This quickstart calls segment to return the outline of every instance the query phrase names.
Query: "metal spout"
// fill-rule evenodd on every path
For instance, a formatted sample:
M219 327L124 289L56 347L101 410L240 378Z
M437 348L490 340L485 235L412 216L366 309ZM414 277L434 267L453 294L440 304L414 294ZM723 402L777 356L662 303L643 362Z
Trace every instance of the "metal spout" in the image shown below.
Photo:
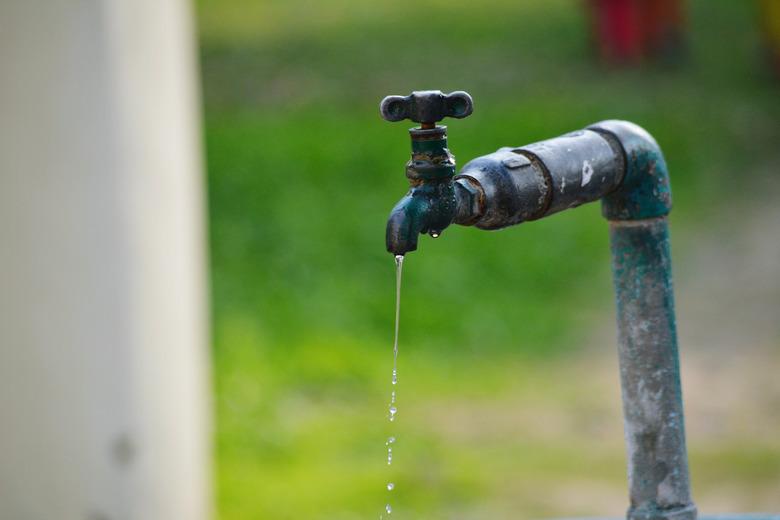
M455 159L447 148L446 127L438 126L432 128L411 128L410 133L412 140L412 155L406 166L406 175L412 187L393 209L388 220L386 235L387 250L394 255L403 255L410 251L416 251L419 233L429 233L438 235L455 220L457 205L453 179L455 171Z
M408 252L416 250L420 234L427 233L437 236L454 221L457 205L452 178L438 181L428 181L412 187L408 193L398 202L391 212L387 223L386 234L386 245L389 252L395 255L404 255Z

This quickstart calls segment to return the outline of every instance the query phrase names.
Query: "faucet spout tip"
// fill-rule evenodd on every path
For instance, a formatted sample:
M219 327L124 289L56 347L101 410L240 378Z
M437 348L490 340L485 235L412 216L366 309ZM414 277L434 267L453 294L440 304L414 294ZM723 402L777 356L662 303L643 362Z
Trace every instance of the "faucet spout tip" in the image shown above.
M449 178L443 181L431 182L412 188L399 202L392 210L387 222L386 235L386 242L387 250L394 255L403 255L417 249L419 236L426 233L434 238L438 238L444 230L453 222L457 209L457 201L452 182Z
M409 205L406 196L392 211L387 223L386 234L386 249L397 258L402 257L407 253L417 249L419 230L419 219L415 218L415 215L407 210Z

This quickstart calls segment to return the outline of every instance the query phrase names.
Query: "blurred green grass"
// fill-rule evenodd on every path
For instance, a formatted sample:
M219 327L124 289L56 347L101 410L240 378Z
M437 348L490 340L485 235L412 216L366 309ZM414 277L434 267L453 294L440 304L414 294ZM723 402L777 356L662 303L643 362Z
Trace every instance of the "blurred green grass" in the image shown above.
M197 4L205 102L216 378L218 503L222 519L360 518L377 513L384 501L383 414L388 384L393 294L393 264L383 245L386 214L407 188L402 167L408 156L407 125L382 122L376 108L381 97L423 88L470 91L475 100L475 113L468 119L450 122L450 146L460 163L505 145L518 145L550 137L608 118L630 119L655 134L670 163L676 208L673 217L675 246L679 251L714 212L735 207L733 199L749 195L742 186L761 165L776 158L780 115L776 87L760 72L753 4L723 0L691 1L691 37L687 59L677 68L612 69L595 64L590 57L582 6L574 0L411 1L199 0ZM439 241L426 238L406 262L401 332L402 418L397 427L399 440L397 510L406 517L475 518L492 511L495 517L604 512L573 509L539 495L556 481L594 482L620 488L624 473L619 439L597 451L577 434L525 443L521 436L490 440L490 446L448 440L448 431L422 425L429 407L474 402L487 404L513 392L542 398L525 380L540 384L561 403L577 395L576 384L558 380L558 389L542 376L558 372L561 355L575 351L585 335L612 309L606 232L596 204L529 225L490 234L467 228L447 229Z

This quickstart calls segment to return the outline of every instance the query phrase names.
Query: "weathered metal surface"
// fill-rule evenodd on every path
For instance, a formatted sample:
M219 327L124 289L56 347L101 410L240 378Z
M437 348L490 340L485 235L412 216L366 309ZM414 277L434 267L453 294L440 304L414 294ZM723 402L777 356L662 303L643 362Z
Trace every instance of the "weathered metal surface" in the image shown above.
M417 248L419 234L424 233L439 234L452 223L456 215L457 207L453 178L455 171L455 159L447 148L446 127L437 127L430 129L413 128L409 131L412 141L412 156L406 165L406 174L411 186L410 190L392 210L386 229L386 248L395 255L402 255Z
M459 91L446 94L436 90L416 91L408 96L387 96L380 102L380 111L383 118L393 122L407 119L420 123L435 123L447 117L460 118L468 117L473 111L473 100L467 92Z
M548 183L542 169L525 157L512 152L510 148L504 148L492 154L477 158L467 164L456 178L456 184L474 186L481 195L483 202L480 215L469 215L456 223L463 224L473 224L482 229L498 229L538 218L546 205L549 193Z
M446 127L434 124L445 117L464 118L473 112L473 102L469 94L460 91L447 94L437 91L417 91L408 96L387 96L380 104L380 112L385 119L392 121L407 119L422 123L422 127L409 129L412 142L412 156L406 165L406 174L412 188L392 210L386 227L386 246L388 251L395 255L403 255L417 248L419 234L428 233L437 237L460 214L466 219L479 209L479 197L471 186L461 186L456 192L453 180L455 172L455 159L447 147Z
M456 200L456 213L453 222L461 225L468 226L473 225L480 220L485 211L485 195L480 185L471 179L465 178L456 178L454 183Z
M600 199L619 185L623 175L624 160L622 154L599 134L588 130L583 130L514 149L515 152L534 158L544 167L551 185L549 202L542 217Z
M479 188L484 195L484 212L477 218L464 219L482 229L497 229L541 218L554 213L600 199L620 185L624 172L625 161L622 149L599 133L588 130L583 130L523 147L502 148L496 152L473 160L466 164L456 177L456 183L466 179Z
M412 141L412 157L406 165L406 176L412 181L420 181L436 179L445 179L452 178L455 173L455 159L447 147L446 127L441 126L430 129L424 129L414 128L409 131Z
M604 214L609 220L618 316L619 349L631 504L627 514L628 520L694 520L698 514L690 496L672 287L667 215L671 207L671 194L665 160L655 140L640 127L624 121L605 121L578 132L519 148L504 148L469 162L453 180L454 159L447 148L445 128L430 126L411 130L414 154L406 169L412 188L391 213L387 229L387 249L395 255L416 250L419 233L438 234L452 222L493 230L531 220L601 198ZM420 108L420 103L444 103L425 92L419 99L413 96L382 101L393 118L414 117L420 119L439 117L444 109ZM400 108L387 108L384 103L400 103ZM737 516L725 518L743 519L763 517Z
M672 206L670 182L666 163L660 148L652 136L639 126L629 122L612 120L598 123L588 128L598 132L613 141L623 149L626 163L625 176L619 188L604 198L602 211L605 217L611 220L623 220L644 219L662 216L668 214Z
M696 518L696 508L691 500L678 357L668 229L666 217L633 221L610 221L610 239L616 299L619 353L630 498L629 520L692 520Z
M393 209L388 220L386 231L386 242L387 250L396 255L402 255L417 249L418 238L421 233L430 233L438 236L453 220L456 210L456 201L454 189L451 179L426 181L414 186L410 190Z

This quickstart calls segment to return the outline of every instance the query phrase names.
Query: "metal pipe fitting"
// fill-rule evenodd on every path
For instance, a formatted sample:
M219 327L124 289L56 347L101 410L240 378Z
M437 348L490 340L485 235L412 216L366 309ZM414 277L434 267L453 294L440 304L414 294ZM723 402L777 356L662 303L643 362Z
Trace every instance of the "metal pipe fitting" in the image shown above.
M590 130L583 130L523 147L503 148L494 153L472 160L464 166L456 180L467 179L481 188L485 201L484 213L473 224L483 229L497 229L541 218L582 204L600 199L620 185L624 174L624 157L621 149L601 134Z
M639 126L623 121L603 121L580 131L522 147L506 148L468 162L454 178L454 159L446 147L446 129L434 125L411 130L413 155L406 169L412 188L392 212L387 227L387 247L394 255L416 250L418 234L428 232L437 235L452 222L492 230L534 220L589 202L602 200L602 214L609 220L613 275L617 306L618 339L630 499L628 520L695 520L698 514L690 495L673 296L667 215L671 208L671 195L667 165L655 140ZM392 117L415 117L413 107L434 103L437 108L422 111L439 117L448 108L441 95L431 97L431 92L389 98L395 103L418 103L396 106Z
M590 126L589 129L599 133L617 150L621 150L625 169L624 179L620 182L618 188L604 197L602 211L604 217L610 220L631 220L652 218L667 215L672 207L671 190L668 171L664 157L655 139L644 129L630 122L614 120L608 120Z
M457 213L457 201L453 178L455 171L455 160L447 147L446 127L438 126L431 129L413 128L409 130L412 141L412 155L406 166L406 174L411 186L410 190L391 211L386 230L386 244L388 251L396 255L402 255L417 248L418 238L421 233L429 233L433 236L437 236L454 221Z

